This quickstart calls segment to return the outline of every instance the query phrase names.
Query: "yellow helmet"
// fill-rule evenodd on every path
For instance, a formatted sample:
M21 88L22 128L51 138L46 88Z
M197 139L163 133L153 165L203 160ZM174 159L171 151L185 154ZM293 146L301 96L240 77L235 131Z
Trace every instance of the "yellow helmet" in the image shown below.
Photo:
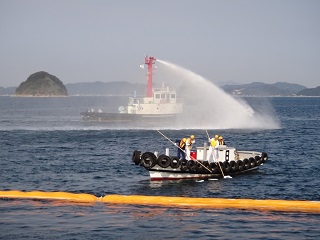
M217 135L215 135L216 140L218 138L220 137Z
M222 140L224 138L221 136L219 136L219 140Z
M184 138L182 140L183 142L187 142L185 141L188 139Z
M193 135L191 135L190 138L192 140L196 137Z

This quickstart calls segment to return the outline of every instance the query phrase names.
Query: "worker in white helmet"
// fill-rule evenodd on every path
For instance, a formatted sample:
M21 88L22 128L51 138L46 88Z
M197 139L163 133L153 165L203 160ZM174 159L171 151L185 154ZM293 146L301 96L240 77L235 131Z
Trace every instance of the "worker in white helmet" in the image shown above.
M191 160L190 153L190 152L192 148L192 146L195 142L195 137L196 136L192 135L188 138L187 137L185 150L186 154L186 158L187 160Z
M210 146L209 145L208 157L208 161L211 162L211 154L214 162L218 162L218 156L219 158L218 154L219 140L219 136L217 135L215 135L215 137L210 139L210 138L208 139Z

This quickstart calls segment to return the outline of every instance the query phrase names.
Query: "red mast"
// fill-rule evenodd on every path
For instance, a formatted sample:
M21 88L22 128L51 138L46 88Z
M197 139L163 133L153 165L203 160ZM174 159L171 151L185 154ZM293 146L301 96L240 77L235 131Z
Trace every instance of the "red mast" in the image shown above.
M148 97L152 97L152 81L153 71L152 73L153 69L153 63L154 65L156 60L155 58L151 56L149 58L146 54L145 59L145 63L148 67L148 72L147 81L148 79L147 87L147 91L146 96Z

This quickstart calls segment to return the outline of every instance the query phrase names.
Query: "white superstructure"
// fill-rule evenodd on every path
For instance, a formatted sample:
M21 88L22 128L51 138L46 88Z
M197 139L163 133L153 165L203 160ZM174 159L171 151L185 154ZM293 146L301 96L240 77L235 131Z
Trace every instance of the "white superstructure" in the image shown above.
M145 115L175 115L183 113L183 104L181 100L177 98L176 92L168 87L163 86L160 88L154 88L152 92L152 97L141 97L143 98L131 97L129 98L128 107L119 107L119 112L122 113L132 114Z

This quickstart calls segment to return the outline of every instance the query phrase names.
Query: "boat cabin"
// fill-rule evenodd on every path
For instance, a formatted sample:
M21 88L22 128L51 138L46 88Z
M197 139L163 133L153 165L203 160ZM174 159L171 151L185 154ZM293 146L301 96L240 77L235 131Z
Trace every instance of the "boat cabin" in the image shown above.
M150 114L154 115L155 114L159 115L164 114L178 114L182 113L183 109L183 104L181 100L177 98L177 94L174 90L170 90L169 86L165 87L163 86L160 88L154 88L152 92L152 97L139 97L141 98L134 97L130 97L127 108L122 107L121 110L119 109L120 113L137 114Z

